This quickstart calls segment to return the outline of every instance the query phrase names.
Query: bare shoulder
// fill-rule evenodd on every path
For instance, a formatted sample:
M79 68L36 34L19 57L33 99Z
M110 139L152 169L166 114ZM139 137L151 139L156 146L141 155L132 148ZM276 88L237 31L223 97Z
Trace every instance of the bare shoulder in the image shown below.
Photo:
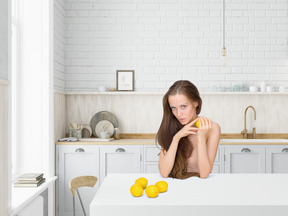
M207 139L212 140L213 140L217 142L217 140L219 141L221 133L221 129L219 124L215 122L212 121L212 126L209 136L209 138Z
M219 133L220 134L221 133L221 129L219 124L215 122L212 121L212 131L215 133Z

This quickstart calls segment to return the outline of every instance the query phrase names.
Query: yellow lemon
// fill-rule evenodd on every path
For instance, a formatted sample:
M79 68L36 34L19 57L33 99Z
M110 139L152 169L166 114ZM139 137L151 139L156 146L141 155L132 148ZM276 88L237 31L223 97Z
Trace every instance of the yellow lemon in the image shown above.
M146 188L145 192L148 197L153 198L157 197L159 193L159 192L158 188L154 185L150 185Z
M198 119L196 122L196 127L199 128L199 125L200 123ZM203 119L204 125L206 125L206 123L205 119Z
M196 127L199 128L199 120L197 120L196 123Z
M146 179L147 178L142 177L138 178L135 182L135 184L137 184L141 185L143 189L145 189L148 183L148 180Z
M138 184L135 184L131 186L130 191L133 196L138 197L142 196L143 192L143 190L142 186Z
M167 191L168 187L168 183L164 181L158 181L155 185L158 189L160 193L162 193L166 191Z

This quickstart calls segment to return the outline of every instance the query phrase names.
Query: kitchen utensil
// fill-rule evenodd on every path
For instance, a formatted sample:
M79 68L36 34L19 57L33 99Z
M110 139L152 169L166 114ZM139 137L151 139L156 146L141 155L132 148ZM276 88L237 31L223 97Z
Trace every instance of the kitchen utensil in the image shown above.
M285 87L284 86L280 86L279 88L279 92L285 92Z
M105 138L109 138L114 135L114 130L115 130L113 125L110 121L106 120L103 120L101 121L96 125L95 130L97 137ZM105 136L104 134L105 132L106 134ZM103 136L102 135L103 132Z
M70 126L75 130L76 130L78 126L77 123L71 123L70 121Z
M250 92L257 92L257 87L255 86L250 86L249 89Z
M117 127L119 127L118 119L116 117L113 113L106 111L102 111L97 113L92 117L92 118L90 122L90 127L91 125L93 135L97 137L97 135L95 129L96 126L99 122L103 120L107 120L111 122L113 124L114 128Z
M100 133L100 137L103 139L109 138L110 136L108 132L106 131L101 131Z
M273 86L267 86L267 92L273 92L274 91Z
M83 138L87 138L91 137L92 133L92 127L91 129L90 125L85 124L81 126L83 127L82 131L82 136Z

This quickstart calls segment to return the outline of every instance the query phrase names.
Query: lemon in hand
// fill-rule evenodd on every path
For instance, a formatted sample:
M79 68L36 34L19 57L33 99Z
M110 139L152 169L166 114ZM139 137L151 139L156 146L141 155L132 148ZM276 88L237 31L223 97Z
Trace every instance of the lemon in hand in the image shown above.
M146 189L145 191L146 195L150 198L154 198L158 196L159 192L158 188L154 185L149 185Z
M146 179L147 178L142 177L138 178L135 182L135 184L137 184L141 185L143 189L145 189L148 183L148 180Z
M199 128L199 120L197 120L196 123L196 127Z
M160 193L164 193L163 192L167 191L168 187L168 183L165 181L158 181L155 185L158 189Z
M131 186L130 191L133 196L138 197L142 196L143 192L143 190L142 186L138 184L135 184Z

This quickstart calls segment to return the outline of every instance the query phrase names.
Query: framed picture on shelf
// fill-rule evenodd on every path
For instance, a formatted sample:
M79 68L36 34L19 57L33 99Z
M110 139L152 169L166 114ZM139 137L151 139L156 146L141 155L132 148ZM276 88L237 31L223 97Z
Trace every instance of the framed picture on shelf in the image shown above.
M116 90L119 91L134 91L134 70L117 70L116 79Z

